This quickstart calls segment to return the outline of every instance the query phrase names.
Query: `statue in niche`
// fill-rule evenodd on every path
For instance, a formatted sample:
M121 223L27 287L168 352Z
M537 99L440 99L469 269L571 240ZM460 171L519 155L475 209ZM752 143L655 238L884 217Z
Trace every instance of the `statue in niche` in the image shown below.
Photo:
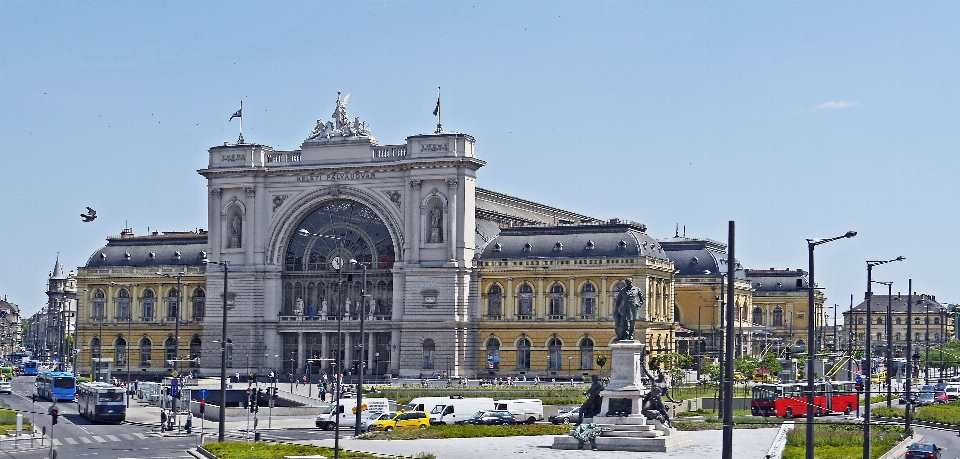
M296 308L294 312L295 315L299 316L303 314L304 310L304 303L302 299L303 298L297 298L296 303Z
M428 240L429 243L439 243L443 242L442 233L442 211L440 207L433 207L431 210L429 215L430 219L430 228Z
M234 212L231 218L230 242L228 248L241 248L242 234L242 218L239 212Z

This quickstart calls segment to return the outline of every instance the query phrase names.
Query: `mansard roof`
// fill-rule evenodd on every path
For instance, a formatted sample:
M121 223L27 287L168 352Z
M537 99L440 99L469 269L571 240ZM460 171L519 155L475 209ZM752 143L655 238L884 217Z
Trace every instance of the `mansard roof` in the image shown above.
M500 229L500 233L481 252L480 259L541 258L598 258L647 257L666 260L666 255L659 243L645 233L645 226L637 223L624 223L614 220L609 223L585 223L565 225L513 227Z
M809 289L809 277L807 272L801 269L792 270L790 269L778 269L773 268L765 270L760 270L750 269L746 270L746 277L751 283L754 290L758 292L796 292L800 291L805 292Z
M892 313L907 313L908 295L904 294L900 294L891 296L874 294L871 303L871 314L881 312L886 313L889 304ZM945 306L935 300L935 296L931 295L914 293L912 297L912 314L918 314L933 313L946 310ZM866 311L866 300L852 308L853 313L864 314Z
M711 239L689 238L680 236L658 240L666 252L667 258L673 261L675 268L678 272L678 276L713 276L728 273L728 266L727 245ZM745 279L744 269L738 260L735 266L735 279Z
M87 261L86 268L123 267L198 266L205 266L203 261L206 257L208 234L203 230L192 232L157 232L144 236L135 236L132 230L125 229L121 236L107 238L107 245L94 252Z

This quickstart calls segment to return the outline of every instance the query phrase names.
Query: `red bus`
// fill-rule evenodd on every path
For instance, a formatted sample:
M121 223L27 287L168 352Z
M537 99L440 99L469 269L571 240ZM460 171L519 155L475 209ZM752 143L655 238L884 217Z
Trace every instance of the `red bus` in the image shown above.
M753 388L753 394L751 402L751 413L755 416L774 416L787 418L807 415L806 383L795 383L793 384L768 384L758 385ZM853 381L840 381L836 382L815 382L814 413L816 416L839 413L850 414L859 409L859 393L855 390Z

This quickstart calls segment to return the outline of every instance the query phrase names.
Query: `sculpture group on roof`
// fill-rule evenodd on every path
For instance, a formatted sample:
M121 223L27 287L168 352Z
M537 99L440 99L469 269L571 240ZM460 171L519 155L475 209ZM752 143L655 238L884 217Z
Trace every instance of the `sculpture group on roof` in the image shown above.
M328 121L324 123L322 119L318 119L316 125L308 137L307 141L330 140L336 138L363 137L370 137L371 133L366 122L362 121L357 117L351 122L347 114L347 104L350 96L349 94L341 100L341 92L338 91L338 96L334 113L332 115L333 121Z

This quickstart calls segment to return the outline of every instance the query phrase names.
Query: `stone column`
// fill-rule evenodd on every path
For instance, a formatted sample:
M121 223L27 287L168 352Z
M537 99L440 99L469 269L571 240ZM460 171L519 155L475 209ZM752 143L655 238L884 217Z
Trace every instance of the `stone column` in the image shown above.
M391 330L390 349L390 371L393 372L399 373L400 351L400 333L399 329L395 328Z
M457 254L456 252L458 244L462 245L460 237L458 207L457 208L458 183L457 179L445 180L448 188L448 193L447 238L446 242L448 242L450 257L450 262L457 262Z
M293 370L294 375L298 375L305 367L305 349L306 345L304 332L300 331L302 332L297 332L298 345L297 354L297 367Z
M329 358L330 352L329 334L325 332L321 332L321 358ZM323 361L321 367L325 370L322 370L329 373L331 368L330 361Z
M410 227L405 229L407 235L411 235L412 252L409 256L405 257L410 263L419 263L420 259L420 254L421 240L423 236L423 228L421 224L423 221L423 215L425 211L421 204L421 188L422 184L420 180L410 180L410 197L408 207L410 210L408 219Z
M513 319L517 316L518 312L515 302L513 283L513 278L507 278L507 285L502 312L504 320L511 318Z
M353 359L352 336L351 332L344 332L344 344L343 348L344 352L344 368L342 371L345 375L347 372L347 370L352 368Z

